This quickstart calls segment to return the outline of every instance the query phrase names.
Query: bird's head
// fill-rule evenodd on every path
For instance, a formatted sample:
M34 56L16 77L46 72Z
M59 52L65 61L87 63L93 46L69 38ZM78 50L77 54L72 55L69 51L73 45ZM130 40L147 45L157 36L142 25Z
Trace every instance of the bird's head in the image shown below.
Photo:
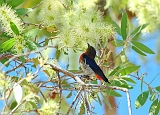
M88 45L88 47L86 51L86 55L89 57L94 59L96 55L96 51L94 47L92 45L91 47L89 43L87 43Z

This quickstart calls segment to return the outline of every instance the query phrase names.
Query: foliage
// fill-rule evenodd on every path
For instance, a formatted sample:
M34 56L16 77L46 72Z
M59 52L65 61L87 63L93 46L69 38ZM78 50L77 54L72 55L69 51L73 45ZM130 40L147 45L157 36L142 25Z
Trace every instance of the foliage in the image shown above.
M123 12L120 26L112 20L112 24L111 24L105 20L103 14L93 2L86 4L86 1L76 0L78 1L66 0L44 0L35 5L33 8L25 8L25 0L0 0L0 29L0 61L2 64L0 67L0 94L1 98L5 103L2 113L7 114L24 114L28 113L52 115L57 113L74 114L78 113L80 115L87 113L94 113L94 109L93 101L95 101L102 105L102 99L111 108L113 108L106 97L110 96L119 97L123 96L115 90L124 91L127 95L129 90L133 89L136 84L134 78L140 80L142 89L144 83L148 86L148 90L140 94L135 102L135 106L137 109L144 105L148 98L149 97L152 102L148 112L151 114L158 114L160 106L159 97L160 85L154 88L149 84L144 81L144 76L142 77L135 75L141 66L133 64L127 57L126 50L130 48L142 56L147 56L147 54L156 54L152 50L144 44L134 39L140 32L148 26L148 21L136 28L131 33L129 30L129 21L127 13ZM99 84L94 78L92 81L85 79L81 79L83 73L81 71L80 78L77 74L78 70L69 70L68 67L62 67L70 63L68 63L61 65L61 59L66 56L69 56L71 50L74 51L73 55L79 55L77 52L86 50L87 42L92 44L100 51L100 55L96 57L96 61L99 62L99 65L109 72L104 74L108 77L111 84ZM112 62L108 62L107 60L111 53L105 54L108 44L115 48L121 48L119 54L114 54L115 57ZM121 60L114 68L110 66L117 60ZM66 100L72 100L72 102L68 105ZM78 61L73 63L78 65ZM65 108L61 105L65 103ZM52 50L54 52L51 57ZM121 39L117 38L118 35ZM51 52L47 52L48 49ZM128 107L128 108L130 112L130 107Z

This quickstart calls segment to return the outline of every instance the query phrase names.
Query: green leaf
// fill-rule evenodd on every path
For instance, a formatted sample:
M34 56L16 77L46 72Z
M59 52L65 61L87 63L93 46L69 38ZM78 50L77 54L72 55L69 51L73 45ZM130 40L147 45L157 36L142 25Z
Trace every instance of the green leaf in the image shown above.
M123 68L120 72L121 76L127 75L139 69L140 66L131 66L129 67Z
M32 51L32 50L36 50L37 49L37 45L32 41L31 40L27 40L26 42L26 46Z
M158 115L158 114L160 107L160 102L159 104L158 99L157 99L154 101L153 102L150 107L149 112L150 115Z
M19 31L16 25L12 22L10 22L10 26L13 32L17 35L19 35Z
M0 5L4 3L4 0L0 0Z
M144 105L147 100L149 95L149 91L144 91L146 92L141 93L138 97L135 102L135 105L136 109L137 109Z
M134 84L136 84L136 82L130 78L128 77L122 77L123 80L124 78L124 80Z
M140 54L140 55L147 56L147 55L140 50L134 46L132 46L132 49L136 52Z
M151 54L155 54L152 50L143 44L139 42L133 41L132 42L133 46L134 45L141 50L147 53Z
M25 60L24 56L20 56L19 58L22 62L23 64L25 61Z
M33 29L29 31L25 34L26 37L30 39L31 38L35 38L38 34L40 30L37 28L35 29Z
M115 91L110 89L109 91L108 89L106 93L111 96L120 97L122 97L122 95Z
M102 106L102 102L98 94L97 95L98 101L101 106Z
M146 24L144 24L138 27L133 31L131 32L130 36L134 36L132 38L137 35L137 34L141 32L141 30L142 30L148 26L150 24L148 23Z
M20 9L16 9L16 13L21 16L26 14L28 11L28 9L24 8L18 8Z
M123 14L121 22L121 32L123 40L126 40L127 34L127 23L128 25L127 18L127 13L126 12L124 13Z
M16 38L12 38L3 43L0 47L1 50L2 48L2 52L4 52L8 50L13 46L16 41Z
M158 86L155 88L159 93L160 91L160 86Z
M144 77L142 77L140 85L140 89L142 93L143 83Z
M37 104L31 101L27 101L32 105L33 108L38 109L37 105L35 105Z
M150 100L153 101L155 100L156 95L157 94L153 92L153 93L150 94Z
M115 40L111 42L113 45L117 47L122 46L124 45L124 41L122 40Z
M79 111L78 115L82 115L85 114L85 108L84 103L81 103L80 109L80 113Z
M70 98L72 95L72 90L67 96L66 98Z
M13 110L17 105L18 104L17 101L14 101L11 103L10 110Z
M127 63L123 63L121 64L114 69L109 75L110 76L112 76L116 74L117 72L118 74L118 71Z
M24 0L11 0L7 3L9 4L14 8L18 6L24 2Z
M114 26L117 33L121 36L121 30L117 23L113 21L112 22L113 27Z
M110 109L112 109L112 107L110 103L107 98L108 97L106 97L101 93L104 101L109 108Z
M133 88L133 87L125 83L121 80L115 80L113 82L115 87L116 86L124 88L131 89Z

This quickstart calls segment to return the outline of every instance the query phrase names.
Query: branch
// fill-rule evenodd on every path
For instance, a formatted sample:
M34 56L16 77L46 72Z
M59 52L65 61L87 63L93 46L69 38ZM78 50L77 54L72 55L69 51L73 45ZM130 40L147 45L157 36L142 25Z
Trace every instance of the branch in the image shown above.
M58 78L59 79L58 84L60 92L59 95L59 103L58 101L59 105L59 109L58 107L59 111L57 114L59 115L60 114L61 104L62 97L62 93L61 80L59 73L60 72L57 72Z
M61 72L66 75L69 76L79 83L81 85L85 85L85 84L80 78L76 76L72 73L66 70L61 69L63 68L58 67L55 65L47 63L43 64L46 65L50 65L52 69L56 71Z
M80 95L82 91L82 87L78 92L72 103L67 112L65 115L69 115L71 109L76 101Z
M128 107L129 115L132 115L131 103L130 96L128 90L126 92L127 97Z
M88 101L87 102L87 97L85 87L84 88L84 101L87 111L88 115L91 115L91 113Z

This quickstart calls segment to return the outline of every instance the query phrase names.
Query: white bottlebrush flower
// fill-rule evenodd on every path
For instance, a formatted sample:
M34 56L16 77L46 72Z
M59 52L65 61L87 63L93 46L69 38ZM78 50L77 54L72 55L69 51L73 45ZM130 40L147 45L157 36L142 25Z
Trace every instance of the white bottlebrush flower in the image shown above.
M24 30L23 23L22 21L18 16L15 11L15 10L12 9L9 5L3 4L0 6L0 25L1 25L3 29L6 34L12 37L15 37L16 35L12 30L10 26L11 21L12 22L16 25L18 29L20 34L22 34Z
M51 100L47 100L49 101L43 103L42 108L40 109L44 115L55 115L58 111L58 105L55 101Z
M46 27L48 28L49 27L58 28L58 26L60 26L62 22L62 18L63 18L62 16L64 7L60 1L58 0L45 0L41 1L43 2L40 8L40 11L37 18L40 22L42 24Z
M140 25L147 23L150 23L148 27L145 30L144 28L144 32L149 32L153 31L157 28L160 23L160 16L159 18L160 12L160 0L136 0L132 1L134 0L129 0L128 3L128 7L130 11L136 14L138 21Z

